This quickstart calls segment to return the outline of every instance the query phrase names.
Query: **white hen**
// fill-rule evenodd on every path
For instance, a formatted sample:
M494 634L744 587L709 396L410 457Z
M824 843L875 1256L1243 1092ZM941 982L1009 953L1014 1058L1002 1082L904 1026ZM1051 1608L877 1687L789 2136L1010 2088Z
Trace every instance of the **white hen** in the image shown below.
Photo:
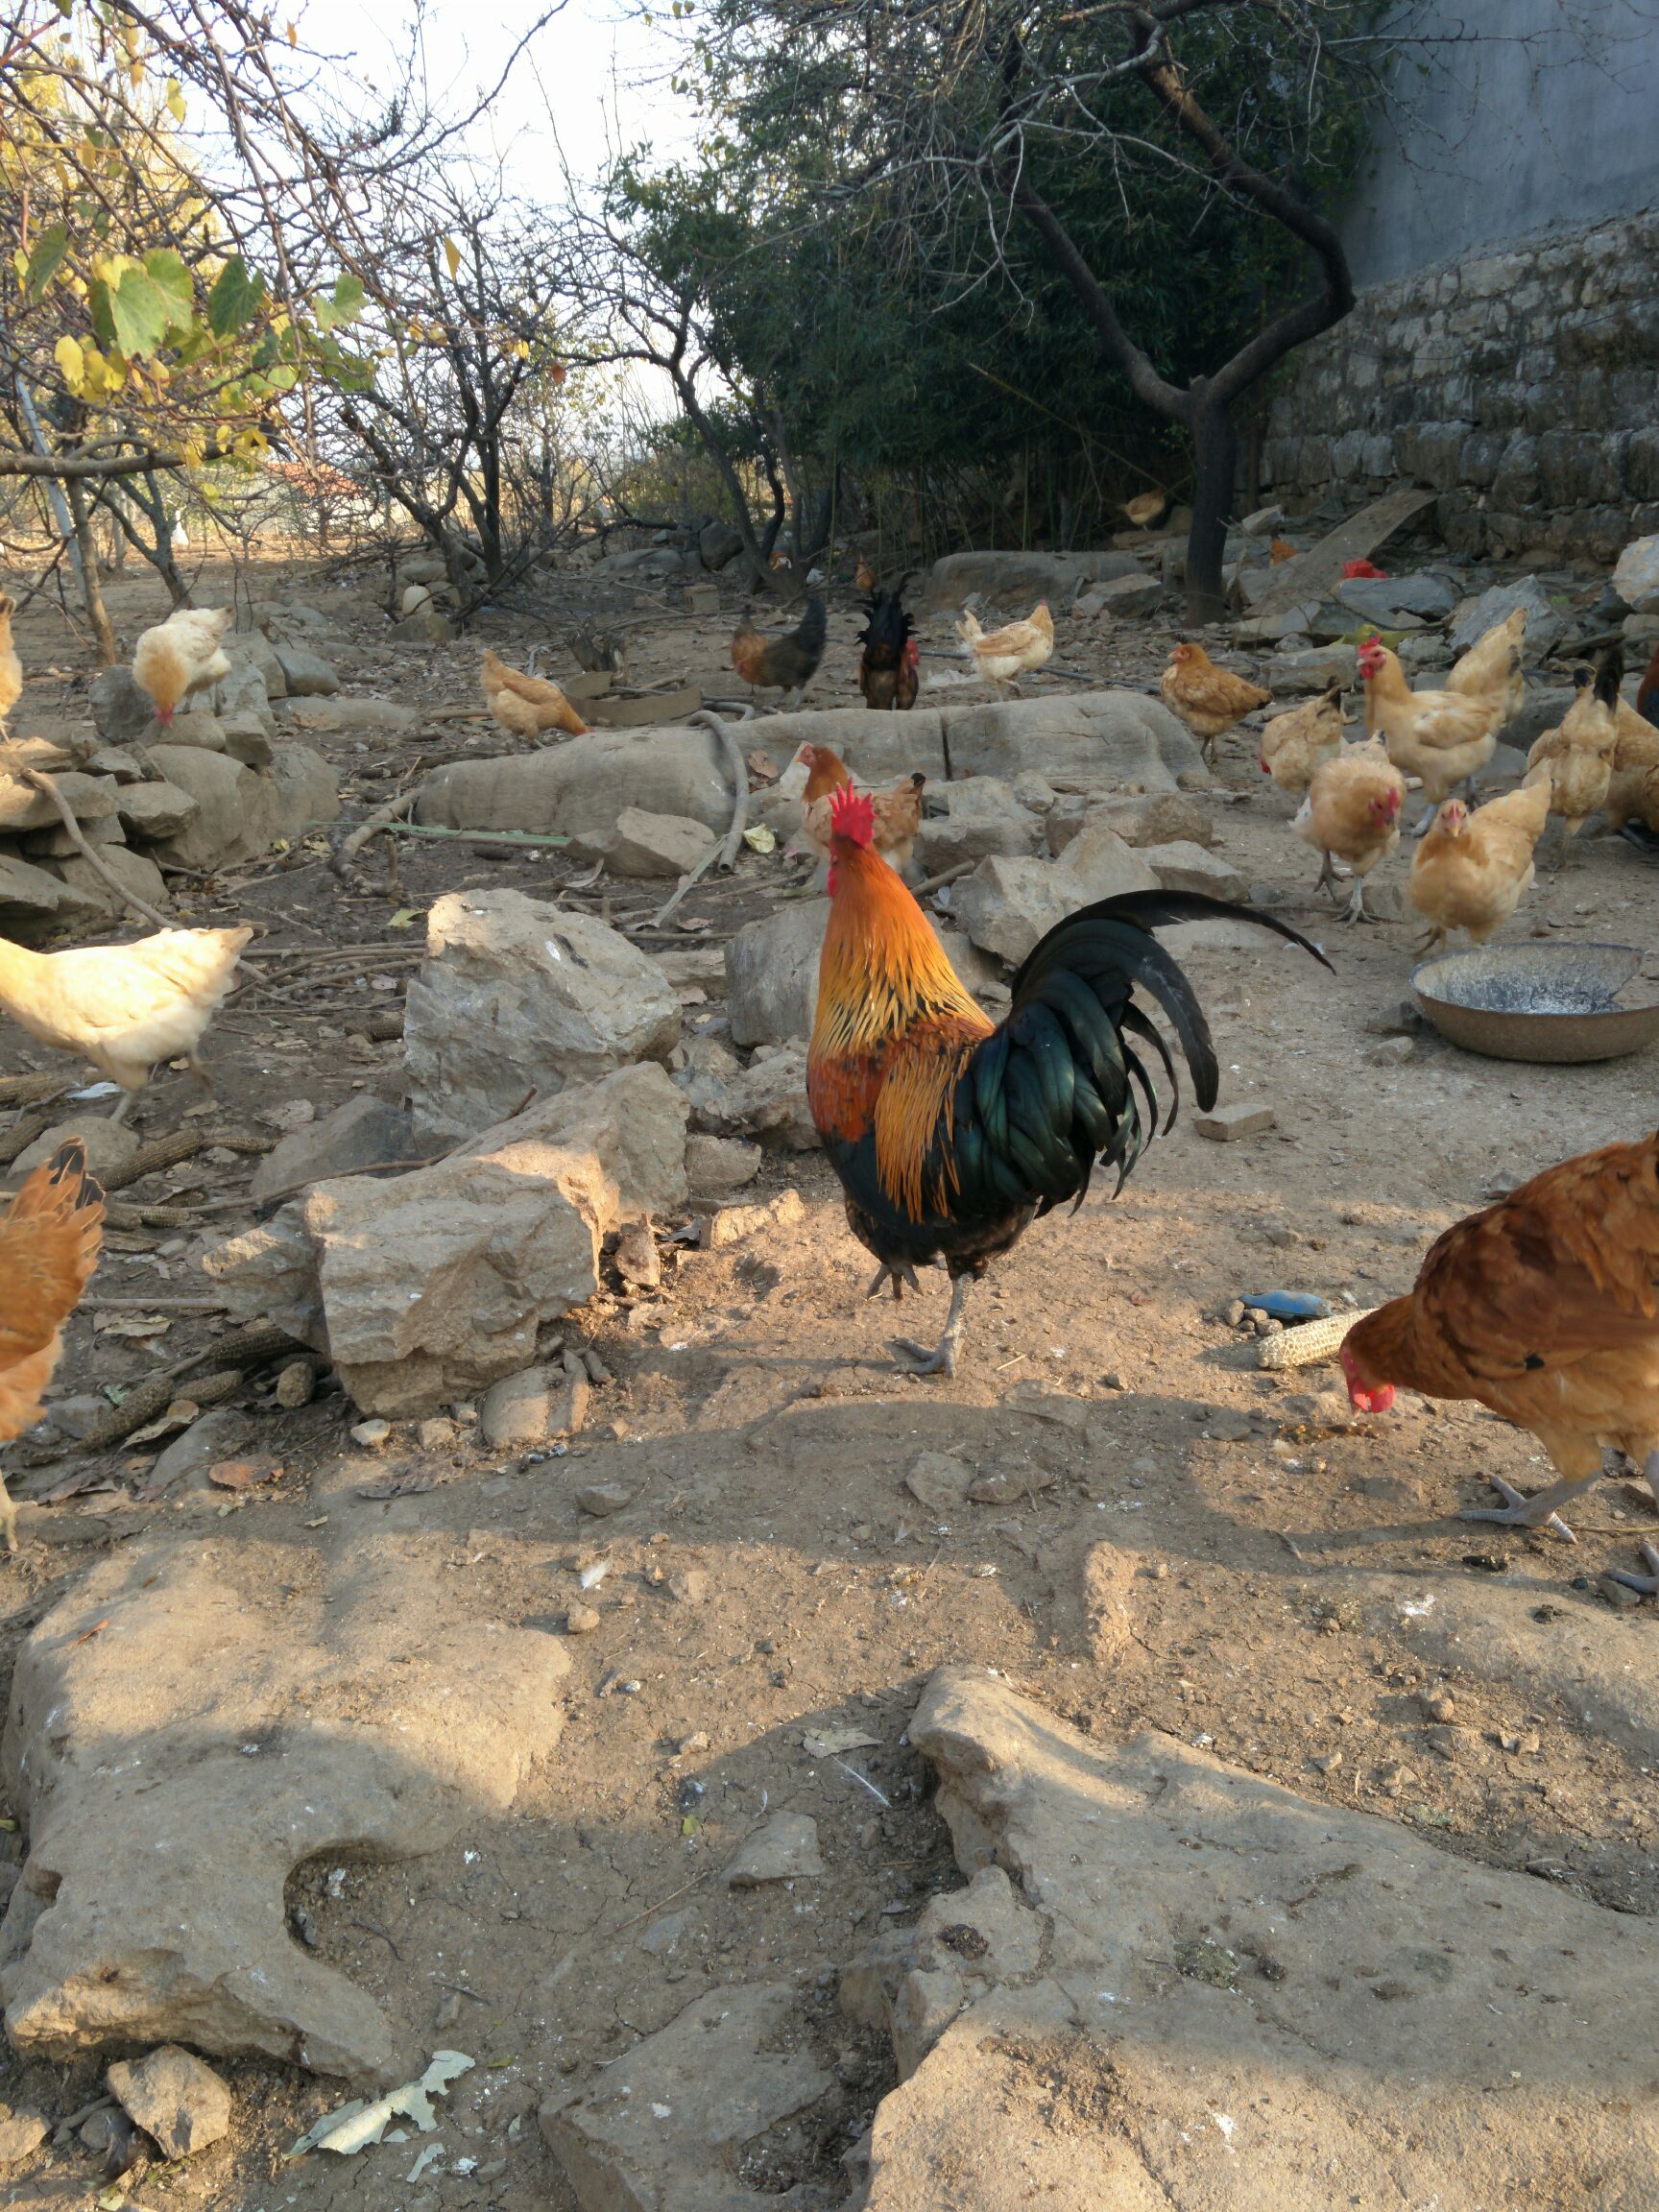
M127 945L37 953L0 937L0 1008L41 1043L60 1050L83 1055L126 1093L115 1114L120 1120L156 1064L182 1055L205 1080L196 1047L230 985L237 955L254 932L243 928L164 930Z
M165 728L183 700L230 675L231 665L220 643L233 617L231 609L178 609L164 622L142 633L135 645L132 663L133 679L155 703L157 719Z

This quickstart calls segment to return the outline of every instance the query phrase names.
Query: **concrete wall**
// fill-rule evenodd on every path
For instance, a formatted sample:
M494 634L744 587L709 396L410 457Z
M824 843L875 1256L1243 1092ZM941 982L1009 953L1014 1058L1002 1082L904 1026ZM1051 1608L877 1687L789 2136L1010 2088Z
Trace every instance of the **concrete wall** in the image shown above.
M1409 12L1424 33L1447 36L1413 93L1404 130L1380 125L1376 151L1342 224L1361 298L1342 325L1295 356L1272 388L1262 461L1263 491L1295 506L1336 493L1367 497L1403 476L1436 487L1440 531L1458 552L1507 554L1543 547L1561 557L1610 560L1632 535L1659 529L1659 14L1648 0L1474 0L1463 19L1481 28L1478 39L1453 38L1459 17L1441 0L1419 0Z
M1659 205L1659 15L1646 0L1413 0L1394 19L1423 38L1422 54L1402 61L1393 78L1396 111L1377 123L1375 144L1341 227L1358 286L1369 288L1476 250L1563 228L1578 228Z

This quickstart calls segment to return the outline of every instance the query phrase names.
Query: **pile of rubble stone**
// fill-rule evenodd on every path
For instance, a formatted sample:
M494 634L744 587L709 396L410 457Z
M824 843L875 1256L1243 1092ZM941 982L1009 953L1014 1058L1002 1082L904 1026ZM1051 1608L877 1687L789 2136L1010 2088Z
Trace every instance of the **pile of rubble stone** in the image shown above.
M0 932L27 941L69 924L103 921L121 912L126 893L154 905L165 902L168 871L206 872L254 857L278 841L333 820L340 812L335 774L321 755L299 738L296 704L338 692L339 676L302 635L310 610L282 606L254 609L259 626L233 631L223 641L231 674L178 712L162 733L150 701L125 666L105 670L91 686L91 725L54 724L49 733L21 733L0 746ZM76 822L73 836L49 794L29 777L47 775Z

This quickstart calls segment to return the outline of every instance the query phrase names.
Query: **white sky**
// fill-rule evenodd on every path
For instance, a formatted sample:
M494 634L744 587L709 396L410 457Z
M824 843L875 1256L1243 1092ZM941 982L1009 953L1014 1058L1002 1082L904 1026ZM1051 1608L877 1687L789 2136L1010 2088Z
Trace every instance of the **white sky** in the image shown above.
M624 0L571 0L540 35L472 140L474 152L503 158L513 189L527 198L556 203L563 195L560 152L579 183L591 184L614 147L644 141L661 156L685 147L695 123L690 104L671 93L666 81L676 45L668 33L627 19ZM434 103L453 108L470 103L484 85L493 82L523 25L538 12L529 0L511 0L505 24L477 0L424 0L421 38ZM347 59L369 86L389 87L397 76L393 57L404 47L417 11L411 0L388 10L383 0L307 0L299 14L303 41L315 50Z

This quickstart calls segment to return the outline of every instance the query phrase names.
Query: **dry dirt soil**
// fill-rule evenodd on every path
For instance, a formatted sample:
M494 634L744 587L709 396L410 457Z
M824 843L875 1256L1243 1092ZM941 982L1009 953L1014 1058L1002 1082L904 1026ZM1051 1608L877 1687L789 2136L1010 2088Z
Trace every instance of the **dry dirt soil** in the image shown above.
M722 1252L671 1248L661 1292L602 1294L558 1332L610 1367L588 1431L564 1456L503 1464L468 1438L424 1455L403 1430L378 1456L354 1449L343 1397L277 1411L267 1382L244 1395L281 1480L219 1503L132 1505L143 1452L107 1462L109 1487L25 1516L24 1549L0 1570L3 1661L105 1544L186 1515L303 1550L325 1523L439 1532L486 1617L562 1629L581 1565L606 1558L598 1629L571 1642L570 1712L558 1756L507 1817L409 1864L301 1867L292 1886L322 1955L372 1992L413 2047L473 2055L444 2128L449 2161L407 2183L413 2143L340 2162L281 2156L340 2088L266 2063L226 2064L239 2117L229 2141L131 2188L152 2206L566 2209L574 2203L534 2123L547 2093L583 2082L721 1982L789 1979L834 2091L751 2161L756 2187L831 2180L893 2079L889 2053L838 2013L836 1970L958 1873L904 1728L921 1682L947 1660L991 1668L1100 1740L1151 1724L1309 1795L1418 1824L1443 1850L1563 1883L1622 1912L1659 1911L1659 1817L1647 1767L1585 1717L1571 1689L1582 1631L1618 1629L1633 1680L1653 1678L1654 1606L1614 1613L1597 1579L1656 1530L1647 1491L1609 1482L1575 1515L1578 1544L1456 1520L1497 1472L1528 1488L1546 1479L1532 1441L1476 1409L1404 1399L1392 1416L1351 1423L1332 1368L1280 1377L1257 1371L1256 1340L1220 1317L1239 1295L1279 1287L1370 1305L1407 1286L1432 1236L1512 1179L1654 1121L1652 1058L1558 1070L1480 1060L1420 1037L1404 1064L1379 1063L1410 973L1412 923L1346 929L1311 893L1316 863L1236 733L1212 798L1221 852L1330 946L1334 974L1274 940L1190 959L1220 1048L1226 1097L1271 1103L1273 1132L1223 1147L1180 1121L1118 1198L1038 1223L972 1302L964 1370L954 1382L906 1380L887 1350L896 1322L930 1336L947 1304L942 1275L899 1315L862 1296L870 1270L819 1155L771 1157L754 1196L796 1187L807 1209L799 1227ZM461 886L504 883L553 896L573 866L406 840L385 896L349 897L314 850L178 889L181 921L255 923L272 984L242 990L209 1035L222 1116L243 1127L295 1098L325 1111L358 1089L399 1096L399 1045L366 1041L367 1016L396 1008L422 933L392 918ZM350 809L375 804L441 759L513 747L470 709L480 640L567 669L568 599L484 621L451 648L394 648L368 585L270 570L257 589L339 611L349 688L401 699L428 717L413 738L326 737ZM211 1342L214 1316L167 1307L201 1295L194 1234L114 1234L88 1305L69 1327L64 1390L129 1384ZM1599 838L1532 895L1510 930L1659 946L1659 875L1627 845ZM632 677L733 687L720 672L734 602L698 620L627 593ZM815 1816L827 1871L794 1887L728 1893L718 1872L767 1809ZM1469 1665L1412 1598L1466 1590L1534 1624L1527 1666ZM83 715L88 667L55 617L35 609L20 629L31 682L15 724ZM733 881L693 891L662 945L720 939L800 876L797 864L747 855ZM1153 623L1062 625L1057 658L1099 680L1151 686L1170 634ZM158 1177L212 1237L249 1221L246 1157ZM5 2056L0 2099L60 2118L100 2093L100 2068L24 2065ZM951 1453L1005 1493L941 1518L904 1486L922 1452ZM84 2203L97 2165L73 2144L51 2152L0 2202ZM855 703L852 614L841 605L812 703ZM200 1096L187 1077L161 1077L138 1110L147 1135L173 1129ZM598 884L571 896L620 923L661 902L658 887ZM103 1300L135 1301L170 1325L149 1342L111 1337ZM280 953L361 945L357 972L325 983ZM142 581L110 590L124 643L161 605ZM876 1746L815 1761L801 1737L827 1724L857 1726ZM576 1489L618 1482L632 1503L602 1523L577 1510ZM45 1064L17 1032L0 1027L0 1073ZM361 1494L401 1471L422 1485L394 1499ZM695 1567L694 1602L669 1595L669 1578ZM1397 1590L1382 1616L1356 1594Z

